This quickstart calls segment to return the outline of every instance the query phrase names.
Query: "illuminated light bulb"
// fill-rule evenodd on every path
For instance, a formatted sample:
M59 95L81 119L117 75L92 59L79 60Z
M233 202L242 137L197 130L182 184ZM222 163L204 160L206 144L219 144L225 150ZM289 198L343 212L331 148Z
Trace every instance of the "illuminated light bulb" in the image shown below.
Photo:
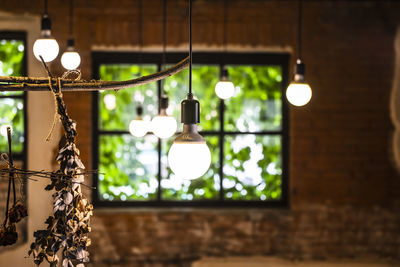
M291 82L286 91L286 96L288 100L292 105L299 106L303 106L307 104L310 100L312 96L312 92L311 88L307 83Z
M160 114L156 116L152 119L151 125L152 131L157 137L163 139L168 138L175 134L175 133L177 129L177 124L176 119L172 116L168 116L166 111L168 107L168 97L164 95L164 96L161 97L160 102Z
M33 46L33 51L36 58L40 61L41 61L40 56L42 56L44 61L46 62L50 62L54 60L57 56L59 52L59 46L57 42L54 38L51 37L51 22L47 15L44 15L42 19L42 37L36 40Z
M304 81L305 66L300 59L297 59L297 60L294 79L289 85L286 91L286 95L287 99L292 105L299 106L303 106L307 104L310 100L312 96L312 92L311 88L308 83Z
M103 99L106 109L111 110L115 109L116 105L116 99L115 95L111 94L106 94Z
M0 133L3 137L7 137L7 128L10 127L11 131L12 134L13 129L11 125L5 124L6 125L2 125L0 128Z
M137 118L131 121L129 125L129 131L131 134L132 135L136 137L142 137L146 135L149 129L149 121L145 120L143 120L142 116L143 112L143 108L140 106L138 106L137 109Z
M205 140L198 132L196 123L199 123L199 102L193 98L191 94L189 94L186 100L182 101L181 106L182 111L181 115L181 119L184 124L182 133L178 135L170 149L168 155L169 166L176 176L185 179L195 179L200 177L206 173L211 163L211 154Z
M81 58L79 54L79 53L76 52L74 48L74 39L70 38L67 42L67 51L63 53L62 57L61 58L61 62L63 67L68 70L73 70L79 67L79 66L81 62Z
M157 116L153 118L151 123L152 131L157 137L163 139L168 138L175 134L177 128L177 124L176 120L173 116L163 115L157 115Z
M217 83L215 87L215 91L218 97L225 100L231 98L234 94L235 90L234 85L231 81L228 80L228 73L227 69L223 69L222 74L221 80Z
M46 62L50 62L54 60L57 56L59 52L59 48L58 44L56 40L52 38L41 38L36 40L33 47L33 51L36 58L40 61L41 61L40 57L38 56L42 56L44 61Z

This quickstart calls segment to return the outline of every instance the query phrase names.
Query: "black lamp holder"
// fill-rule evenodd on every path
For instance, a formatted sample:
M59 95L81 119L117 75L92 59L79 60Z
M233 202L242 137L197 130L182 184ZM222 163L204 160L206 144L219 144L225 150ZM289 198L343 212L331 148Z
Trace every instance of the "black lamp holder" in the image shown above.
M138 105L136 108L136 112L138 117L141 118L143 114L143 109L142 105Z

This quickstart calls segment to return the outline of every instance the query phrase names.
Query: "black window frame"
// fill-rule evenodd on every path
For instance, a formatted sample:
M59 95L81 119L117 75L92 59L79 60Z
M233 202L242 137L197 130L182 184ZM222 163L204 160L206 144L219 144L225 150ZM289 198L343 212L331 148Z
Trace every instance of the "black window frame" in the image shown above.
M0 99L12 98L13 99L22 99L24 107L23 106L24 128L24 136L23 151L19 153L13 153L13 157L14 161L22 161L22 169L26 169L27 165L28 145L28 123L27 108L28 110L27 103L27 93L25 90L22 94L18 95L0 95ZM23 41L24 45L24 56L22 62L22 66L21 70L22 70L21 76L27 76L27 59L28 55L27 50L27 33L24 31L0 31L0 40L16 40ZM26 188L24 185L24 191ZM7 153L9 151L4 151Z
M280 66L282 71L281 93L282 109L282 129L277 131L247 132L233 132L225 133L221 127L219 131L204 131L200 132L203 136L210 135L214 135L218 136L222 139L223 135L239 134L279 134L282 138L282 148L281 152L282 162L282 168L281 199L277 200L228 200L224 198L224 193L222 185L223 178L222 173L224 153L223 148L224 142L219 142L220 156L220 166L219 171L221 187L218 200L162 200L161 197L161 142L159 138L158 143L158 188L156 200L132 200L122 201L118 200L106 201L100 199L98 193L98 174L93 175L93 191L92 200L94 207L207 207L222 208L229 207L233 208L242 207L281 208L289 208L289 124L288 103L285 96L285 90L288 84L290 54L286 53L249 53L195 52L193 55L193 64L219 65L220 71L224 65L263 65ZM160 70L163 60L163 54L158 52L151 53L123 52L114 52L92 51L92 77L95 79L100 79L99 69L102 64L146 64L153 64L158 66L157 69ZM99 165L99 140L100 134L125 134L130 131L103 131L99 129L99 92L92 92L92 165L94 169L98 169ZM168 52L165 58L165 64L173 64L181 60L188 55L184 52ZM223 100L220 100L219 111L223 113L220 117L220 122L223 126L223 115L224 109ZM158 95L160 98L161 90L161 80L158 83Z

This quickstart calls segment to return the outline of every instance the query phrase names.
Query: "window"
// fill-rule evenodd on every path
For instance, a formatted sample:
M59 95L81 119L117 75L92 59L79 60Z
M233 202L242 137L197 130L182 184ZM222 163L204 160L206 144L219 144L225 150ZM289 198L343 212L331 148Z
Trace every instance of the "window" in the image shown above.
M14 167L25 169L27 156L26 131L27 127L26 106L26 93L22 92L0 92L0 153L8 153L7 126L11 126L12 130L12 146ZM25 51L26 45L26 33L22 32L0 32L0 76L26 76L26 55ZM8 189L8 178L6 179L0 179L0 208L1 212L6 211L6 201ZM19 236L18 245L27 241L27 221L23 220L18 227ZM22 192L26 197L26 179L17 179L16 186L16 198L19 199L21 197L19 188L21 182L23 183ZM12 206L12 197L10 200Z
M149 120L158 113L158 96L163 88L169 95L169 111L177 118L179 132L182 128L180 121L180 102L186 97L188 85L188 69L159 82L117 92L107 91L94 93L93 148L93 167L99 170L99 175L94 180L95 191L94 204L100 206L267 206L287 206L288 140L287 106L282 92L287 83L289 55L285 54L195 53L193 57L193 85L194 95L200 100L201 114L199 129L206 139L211 151L212 159L211 167L203 177L190 181L177 179L168 167L167 155L174 138L160 140L150 133L141 139L131 136L128 131L129 122L135 118L137 101L143 101L144 115ZM95 78L106 80L125 80L156 72L161 69L162 54L150 54L93 52L93 71ZM236 96L223 102L215 95L214 88L219 79L221 70L225 65L228 69L230 78L236 86ZM168 65L187 57L187 53L168 53L167 58Z
M25 167L26 161L26 132L25 130L27 125L26 114L26 93L18 91L19 92L0 92L0 151L8 153L8 144L6 127L10 125L12 129L13 153L14 163L17 168ZM23 32L0 32L0 76L26 76L26 56L25 52L26 44L26 34Z

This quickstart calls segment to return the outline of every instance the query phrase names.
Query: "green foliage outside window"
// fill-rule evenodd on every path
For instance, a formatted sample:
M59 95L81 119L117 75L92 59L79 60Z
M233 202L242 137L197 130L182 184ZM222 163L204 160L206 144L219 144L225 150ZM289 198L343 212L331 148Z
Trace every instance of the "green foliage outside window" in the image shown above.
M180 180L168 169L167 155L174 138L161 141L161 200L187 201L194 200L219 200L221 180L222 181L225 200L277 200L281 199L282 173L281 153L282 141L282 113L281 90L282 75L280 66L228 66L230 77L236 87L235 97L225 101L223 139L214 133L221 130L219 107L222 103L215 94L214 88L219 79L220 67L211 65L193 65L193 90L201 105L201 115L199 127L210 148L212 156L211 167L203 177L192 181ZM153 83L144 89L134 88L114 93L116 97L117 108L109 111L104 104L105 91L99 96L100 110L99 127L101 132L99 146L99 164L100 172L105 174L99 176L99 197L103 200L156 200L158 185L158 139L151 134L143 138L134 138L127 133L122 135L106 133L111 130L127 131L129 122L135 117L135 96L140 91L143 96L145 116L152 117L157 113L157 84ZM170 99L170 107L168 111L178 120L178 132L183 128L180 123L180 102L186 97L188 84L188 69L164 80L162 84ZM139 71L138 65L101 65L100 70L100 78L104 80L121 80L136 77ZM156 65L146 65L141 67L142 75L156 71ZM224 148L223 167L219 158L221 141ZM219 173L222 166L224 177L220 177Z
M22 96L23 92L1 92L0 96L10 96L5 98L0 98L0 151L8 151L6 128L7 125L11 126L13 131L13 151L20 154L23 150L24 138L24 104ZM5 40L0 38L0 76L23 76L23 62L25 46L23 41L15 40Z

